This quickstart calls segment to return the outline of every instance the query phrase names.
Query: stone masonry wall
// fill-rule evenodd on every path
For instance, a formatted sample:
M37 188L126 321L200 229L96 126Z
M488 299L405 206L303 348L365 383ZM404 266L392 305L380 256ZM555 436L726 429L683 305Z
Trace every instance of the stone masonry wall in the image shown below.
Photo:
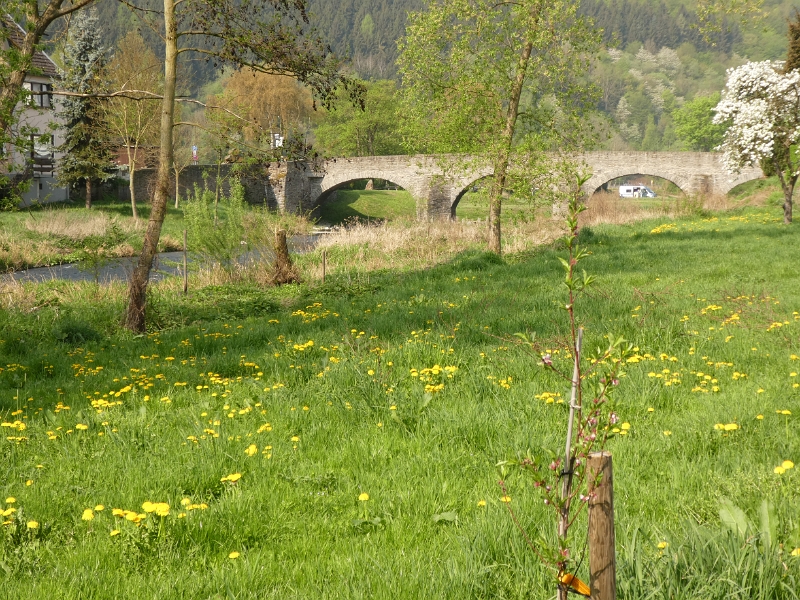
M274 163L242 178L247 203L261 205L265 204L272 209L283 209L284 190L286 167ZM206 184L212 192L216 187L216 165L193 165L186 168L180 173L179 190L182 199L194 193L195 185L202 190ZM155 187L156 169L143 169L135 172L134 179L137 202L148 202L152 199ZM231 172L231 165L220 165L221 193L226 196L230 192ZM117 187L117 196L120 201L131 201L127 182ZM170 180L170 195L174 203L175 179L173 173Z

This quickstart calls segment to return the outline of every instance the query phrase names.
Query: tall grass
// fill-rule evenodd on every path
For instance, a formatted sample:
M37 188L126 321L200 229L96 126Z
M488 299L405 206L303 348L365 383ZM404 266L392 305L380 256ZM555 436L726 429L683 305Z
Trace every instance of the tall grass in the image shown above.
M29 214L25 220L25 228L29 231L45 236L62 237L78 240L92 236L104 236L114 224L127 234L142 234L144 230L144 224L118 218L105 213L83 214L61 210L45 210L40 212Z

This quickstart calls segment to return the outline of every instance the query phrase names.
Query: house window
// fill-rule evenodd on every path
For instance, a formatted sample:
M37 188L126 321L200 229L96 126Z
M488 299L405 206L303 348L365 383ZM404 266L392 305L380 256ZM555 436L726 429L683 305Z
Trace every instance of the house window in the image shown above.
M31 144L31 151L30 158L35 176L52 175L55 163L54 157L54 153L51 135L37 135L35 134L30 136Z
M33 106L44 108L52 108L52 85L47 83L32 83L26 82L23 87L30 92L29 101Z

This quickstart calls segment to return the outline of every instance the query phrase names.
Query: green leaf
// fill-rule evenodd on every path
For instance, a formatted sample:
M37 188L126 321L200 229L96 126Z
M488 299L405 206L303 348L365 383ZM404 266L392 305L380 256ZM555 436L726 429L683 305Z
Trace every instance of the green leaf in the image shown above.
M515 333L514 336L520 339L524 342L528 344L532 344L536 338L536 333L535 330L528 338L528 333Z
M768 500L764 499L761 504L759 513L760 521L760 528L761 540L763 541L765 550L769 551L776 539L778 522L774 507Z
M458 520L458 514L453 511L449 511L438 514L433 515L432 520L437 523L439 522L456 523Z
M742 539L746 538L748 530L753 529L744 512L727 498L720 499L720 508L719 512L722 523L730 530Z

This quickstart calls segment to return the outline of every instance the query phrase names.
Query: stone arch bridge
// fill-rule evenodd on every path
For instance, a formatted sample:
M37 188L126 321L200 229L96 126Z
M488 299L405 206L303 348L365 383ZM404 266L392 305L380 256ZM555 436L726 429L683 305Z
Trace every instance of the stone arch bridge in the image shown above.
M411 156L387 156L334 159L317 163L291 163L279 171L270 173L270 204L284 211L295 212L311 210L325 201L336 190L355 180L366 179L382 179L387 180L407 190L416 200L418 217L430 219L452 219L459 200L475 181L492 174L492 168L487 167L445 178L435 157L422 155ZM676 152L589 152L579 156L593 174L584 187L588 195L609 181L627 175L640 174L660 177L671 181L687 194L725 194L741 183L764 176L760 168L743 169L738 175L730 176L723 169L720 153Z

